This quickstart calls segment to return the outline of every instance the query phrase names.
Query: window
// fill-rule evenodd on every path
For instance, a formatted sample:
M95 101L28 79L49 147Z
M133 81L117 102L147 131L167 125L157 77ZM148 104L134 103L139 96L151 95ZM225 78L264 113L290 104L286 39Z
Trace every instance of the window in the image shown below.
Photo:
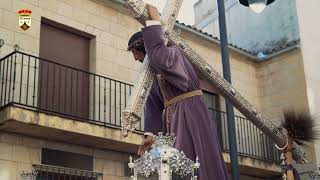
M77 169L92 171L93 169L93 158L94 157L85 155L74 153L61 151L48 149L42 149L42 156L41 163L43 164L57 166L72 168Z
M218 96L219 95L215 94L209 92L203 91L204 96L203 94L204 99L209 111L211 117L215 122L216 120L216 119L218 111L219 106L217 105L219 104L218 100Z
M96 173L92 172L93 170L93 157L85 155L68 152L61 151L48 149L42 149L42 157L41 161L42 165L34 165L34 167L39 173L36 180L58 180L62 179L75 180L80 180L84 179L89 180L97 180L101 174Z
M225 115L219 109L219 98L217 94L212 93L205 91L203 91L203 94L204 100L208 108L209 112L209 114L211 118L214 122L216 126L217 129L220 142L221 144L222 140L222 132L223 130L221 124L221 116Z

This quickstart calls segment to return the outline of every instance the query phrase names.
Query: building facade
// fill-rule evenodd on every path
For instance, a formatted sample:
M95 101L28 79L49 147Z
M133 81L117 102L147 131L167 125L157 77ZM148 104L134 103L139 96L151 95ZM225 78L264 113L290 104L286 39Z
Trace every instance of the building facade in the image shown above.
M307 91L301 94L299 89L295 91L298 98L303 94L307 108L306 110L310 112L314 117L318 117L319 111L317 105L320 99L315 93L320 87L317 82L319 81L319 74L316 68L318 64L314 57L317 57L317 50L320 46L316 43L319 38L317 32L318 28L317 24L313 24L311 18L317 16L313 7L319 4L315 1L311 1L307 3L301 3L297 1L286 0L276 1L265 8L264 12L257 14L243 6L236 0L225 0L226 12L226 17L229 42L234 45L248 50L252 52L256 55L260 52L267 56L280 49L293 47L296 46L301 47L300 62L301 69L291 75L296 76L304 72L304 79L299 80L305 84ZM218 14L216 1L199 0L194 6L195 14L195 27L214 36L219 36ZM320 167L319 154L319 142L315 143L317 158L317 166ZM277 83L271 86L278 86ZM277 87L273 90L279 90ZM317 125L320 121L317 119ZM264 56L259 60L263 60ZM281 72L286 74L286 71ZM287 91L281 91L284 93ZM265 98L264 94L262 97Z
M33 169L37 170L39 179L59 179L63 178L113 180L127 179L130 174L127 165L130 155L134 156L141 141L143 128L143 121L138 129L127 138L121 138L120 114L126 105L136 78L139 74L140 63L134 61L133 56L126 51L128 38L135 32L141 29L141 25L128 14L122 0L57 0L39 1L5 0L0 6L0 37L4 42L0 50L0 179L21 180L19 172ZM308 110L307 92L301 49L296 46L286 47L270 54L267 60L259 63L252 53L230 45L230 59L233 84L239 92L260 111L276 124L280 123L282 110L291 107ZM270 139L263 134L240 114L236 110L237 139L241 179L278 179L281 175L279 165L279 154ZM222 75L222 67L218 40L184 24L176 23L175 29L181 29L181 35L189 44ZM220 141L227 167L230 163L224 98L217 93L214 87L202 80L201 87L205 93L204 97L212 117L218 127ZM19 27L17 12L22 9L32 10L32 25L26 32ZM314 148L309 148L310 164L314 166Z
M265 8L265 10L259 14L258 14L243 6L236 0L225 0L226 14L226 20L228 32L228 38L229 42L245 49L248 49L256 54L260 52L269 53L270 49L278 48L295 41L299 40L299 31L298 18L296 8L296 0L286 0L276 1ZM219 37L219 31L218 10L216 1L204 0L200 0L194 5L195 15L195 27L209 33L216 37Z
M297 0L297 8L299 24L299 29L300 33L302 54L307 92L309 110L316 118L320 112L319 105L320 101L320 97L318 93L320 89L319 81L320 79L320 75L317 67L319 67L319 61L317 61L318 51L319 47L318 40L320 40L320 37L318 33L320 29L320 25L312 23L312 17L320 15L318 11L315 11L315 7L319 6L320 2L313 0L305 4L304 4ZM320 143L319 141L315 144L317 156L317 163L318 169L320 166ZM319 124L320 122L319 118L317 118L317 124Z

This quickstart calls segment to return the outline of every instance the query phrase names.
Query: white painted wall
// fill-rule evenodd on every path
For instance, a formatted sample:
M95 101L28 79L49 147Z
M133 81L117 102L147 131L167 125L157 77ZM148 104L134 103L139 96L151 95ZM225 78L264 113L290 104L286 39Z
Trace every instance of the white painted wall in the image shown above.
M304 64L304 68L306 79L308 99L309 108L311 113L317 117L317 121L320 125L320 70L319 72L320 64L320 59L319 55L320 45L320 24L315 22L314 20L320 17L320 13L319 9L320 5L320 0L310 0L306 1L298 0L297 3L297 9L299 21L299 25L301 41L301 45ZM316 146L317 162L317 166L320 167L320 142L316 142Z

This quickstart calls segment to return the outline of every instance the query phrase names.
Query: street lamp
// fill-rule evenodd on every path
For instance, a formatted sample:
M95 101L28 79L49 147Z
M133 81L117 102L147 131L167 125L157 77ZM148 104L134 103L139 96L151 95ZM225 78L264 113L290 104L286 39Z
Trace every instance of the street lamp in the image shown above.
M219 27L221 52L222 60L223 72L223 76L230 84L231 82L231 73L230 71L229 52L226 22L224 0L217 0L219 17ZM234 111L233 107L231 103L227 98L226 101L226 111L227 117L228 135L230 151L229 154L230 154L231 168L232 180L239 180L239 175L238 160L237 151L236 132L234 115Z
M218 9L220 40L221 51L223 71L223 76L230 84L231 82L230 64L229 59L229 51L227 33L226 21L225 12L225 0L217 0ZM234 114L234 110L232 105L230 101L226 98L226 110L227 116L228 134L230 153L231 168L232 180L239 180L239 175L238 160L237 151L236 132ZM276 0L238 0L243 5L249 7L254 11L258 13L262 12L265 7Z
M240 4L241 4L247 7L250 7L253 11L257 13L261 13L267 5L268 5L274 2L276 0L239 0Z

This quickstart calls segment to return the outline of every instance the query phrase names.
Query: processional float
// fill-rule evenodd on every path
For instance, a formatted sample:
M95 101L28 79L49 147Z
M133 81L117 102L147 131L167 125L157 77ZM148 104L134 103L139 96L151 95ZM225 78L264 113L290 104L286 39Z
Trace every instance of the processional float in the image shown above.
M181 48L184 54L196 70L199 75L216 88L217 92L231 102L235 108L239 110L242 114L256 126L265 134L271 138L279 150L283 151L285 155L281 155L286 159L282 159L285 164L291 166L292 160L292 152L301 152L299 151L293 151L293 143L295 134L289 134L282 130L282 128L275 125L259 112L227 81L210 65L197 54L173 29L178 14L183 0L168 0L161 17L161 23L165 38L173 44ZM151 88L153 81L155 78L155 74L148 64L148 57L146 57L143 64L138 81L137 82L131 95L126 108L122 113L121 117L122 133L124 137L128 136L128 133L132 132L139 125L145 104ZM127 8L132 16L144 25L149 18L148 7L146 3L141 0L127 0L126 3ZM292 168L290 168L284 172L284 178L291 180ZM299 162L303 162L304 156L298 155L296 153L295 157L299 157L301 159L295 159ZM309 118L308 120L313 120Z

